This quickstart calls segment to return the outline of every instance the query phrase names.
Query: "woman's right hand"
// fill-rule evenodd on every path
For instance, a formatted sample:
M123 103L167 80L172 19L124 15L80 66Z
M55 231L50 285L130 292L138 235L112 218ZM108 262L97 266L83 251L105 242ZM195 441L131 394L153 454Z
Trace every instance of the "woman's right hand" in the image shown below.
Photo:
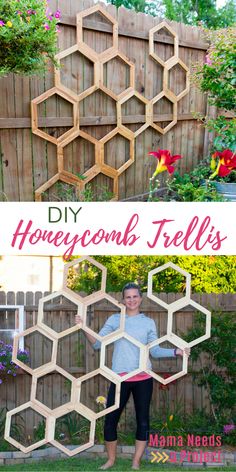
M91 344L95 344L96 342L96 338L94 337L90 334L85 332L86 333L84 333L86 337ZM75 314L75 324L79 324L81 325L83 324L83 320L81 316L77 314L76 316Z
M80 315L76 314L78 315L75 315L75 324L82 324L83 322L83 320Z

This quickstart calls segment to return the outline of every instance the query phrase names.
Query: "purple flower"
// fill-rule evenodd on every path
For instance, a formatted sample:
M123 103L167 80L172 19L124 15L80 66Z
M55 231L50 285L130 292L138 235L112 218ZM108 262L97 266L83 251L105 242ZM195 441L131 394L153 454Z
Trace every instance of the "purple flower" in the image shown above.
M18 350L18 354L23 355L29 356L27 355L29 355L29 351L27 350Z
M32 15L36 14L36 11L32 9L28 9L27 12L28 15Z
M8 370L7 373L8 374L10 375L12 372L11 370Z
M1 385L3 381L1 380L3 379L0 379L0 383Z
M15 373L13 373L14 378L17 374Z
M0 370L4 370L4 366L1 362L0 365Z
M210 66L212 65L212 59L211 61L210 57L208 53L205 58L205 63Z
M235 429L235 425L233 424L227 424L229 425L225 425L223 428L224 433L227 434L228 434Z
M0 20L0 26L4 26L5 25L4 21Z
M50 30L50 27L48 23L45 23L44 26L45 30Z
M58 19L62 18L61 17L61 12L59 9L54 13L54 17Z

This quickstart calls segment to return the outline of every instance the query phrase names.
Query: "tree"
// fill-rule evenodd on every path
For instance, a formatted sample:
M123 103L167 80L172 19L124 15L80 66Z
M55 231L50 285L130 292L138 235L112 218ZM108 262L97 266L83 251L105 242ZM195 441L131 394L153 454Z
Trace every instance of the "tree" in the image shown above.
M236 10L235 1L233 0L228 0L224 7L218 10L218 27L220 28L224 28L228 26L230 26L236 23Z
M163 4L165 8L165 17L171 20L197 26L201 22L205 26L209 28L217 28L231 26L236 20L236 10L234 0L227 0L226 5L220 9L217 9L216 0L163 0Z
M157 0L153 1L149 0L107 0L107 2L113 4L118 8L122 6L129 9L133 9L138 12L143 12L155 16L164 16L171 20L197 26L201 22L206 27L212 28L216 29L233 25L236 21L236 9L234 0L227 0L225 6L217 10L217 4L216 0Z
M162 3L161 1L157 1L139 0L106 0L111 4L116 6L116 8L123 6L128 9L133 9L137 12L141 12L149 14L153 16L157 16L163 13Z

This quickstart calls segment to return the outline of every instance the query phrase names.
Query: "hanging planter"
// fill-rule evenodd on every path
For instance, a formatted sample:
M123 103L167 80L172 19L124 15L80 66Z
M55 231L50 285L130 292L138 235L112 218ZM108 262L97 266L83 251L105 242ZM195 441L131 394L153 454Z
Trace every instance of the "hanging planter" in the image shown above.
M46 70L49 59L56 65L55 55L57 52L57 45L58 23L60 19L60 11L51 12L45 0L0 0L0 76L10 73L30 75L43 73Z

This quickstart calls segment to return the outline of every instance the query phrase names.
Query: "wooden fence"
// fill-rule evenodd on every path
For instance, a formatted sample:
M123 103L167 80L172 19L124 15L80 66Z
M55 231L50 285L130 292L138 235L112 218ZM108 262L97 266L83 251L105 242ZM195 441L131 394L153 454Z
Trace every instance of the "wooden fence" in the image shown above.
M211 409L206 389L199 387L193 377L193 372L196 376L203 361L207 362L206 358L202 357L200 362L190 362L189 373L175 382L169 384L167 388L163 390L158 382L154 381L154 391L152 405L153 411L160 411L165 407L168 400L171 411L175 411L176 405L185 412L189 413L196 409ZM78 377L97 368L99 364L99 351L94 351L85 338L84 334L80 331L60 339L59 344L57 363L74 376ZM69 401L69 383L56 372L39 379L37 398L49 407L54 408ZM0 407L11 409L28 401L30 396L31 378L29 374L23 373L14 378L10 377L0 385ZM37 323L38 300L46 294L29 292L25 293L0 292L0 305L25 305L26 329ZM75 308L66 301L59 305L54 302L52 306L45 306L45 320L57 331L65 329L74 323ZM234 317L236 306L236 294L211 294L207 295L196 294L191 298L209 309L221 312L231 312ZM37 335L25 338L25 346L30 350L31 366L36 367L48 361L50 356L50 341ZM99 395L106 395L109 382L101 376L97 376L84 383L82 394L82 399L88 407L95 408L95 398ZM104 321L117 309L104 299L90 306L88 312L88 323L97 333ZM165 335L166 327L166 311L144 296L142 307L143 312L155 320L159 336ZM189 306L178 312L176 319L176 329L179 333L184 333L194 322L193 308ZM180 370L181 365L179 360L172 359L162 360L153 362L153 369L160 373L172 373ZM123 416L123 428L130 427L130 418L134 418L133 405L130 401ZM180 294L161 294L168 303L175 301ZM113 297L120 301L122 296L118 293L112 293ZM33 418L27 420L29 428L33 428ZM108 351L108 364L111 357L111 351ZM3 323L4 316L0 316L0 323ZM11 335L7 342L12 343ZM6 321L3 325L6 329ZM4 315L3 310L0 314Z
M134 90L150 103L156 96L160 98L153 106L153 123L161 128L167 127L176 113L176 123L165 135L150 126L134 138L134 156L131 149L133 140L117 134L104 144L104 162L107 166L107 176L102 174L95 164L95 153L94 141L100 147L101 140L117 127L119 119L116 114L117 100L99 90L99 84L95 91L85 98L79 101L79 129L91 137L90 141L79 136L63 148L63 160L64 172L85 174L92 169L88 179L94 193L98 199L97 189L105 188L119 193L119 200L148 191L149 179L155 166L155 158L148 157L147 153L158 148L170 149L172 153L184 156L177 166L181 173L190 171L208 150L209 136L192 115L193 111L205 114L207 105L205 96L193 86L181 99L179 94L187 87L186 80L187 69L191 70L194 63L204 60L206 46L198 28L167 21L179 40L179 58L182 62L171 67L169 71L150 55L149 46L149 31L163 20L122 8L117 11L114 6L101 4L112 17L118 21L119 40L117 49L133 64L134 78ZM0 79L0 190L1 200L18 201L32 201L35 197L35 191L58 173L58 146L32 133L30 102L55 85L52 69L43 77L28 78L11 75ZM39 127L56 139L72 127L72 104L57 95L53 95L46 101L38 105ZM78 95L93 85L93 62L78 52L61 60L61 83ZM62 13L61 30L59 37L60 52L76 44L76 13L92 6L94 0L52 0L50 4L52 9L59 7ZM111 25L105 21L104 17L95 14L84 20L83 40L99 53L111 45ZM129 80L132 74L128 64L119 59L113 59L104 64L104 84L116 94L130 86ZM145 117L145 103L134 97L122 105L122 123L126 128L126 134L130 136L151 119L148 111ZM160 57L163 64L173 56L175 39L167 29L160 29L158 36L154 35L153 50ZM125 165L126 170L120 174L114 186L114 172L108 169L118 169ZM56 190L53 183L49 194L44 194L43 199L54 199ZM160 94L164 87L171 91L161 98ZM127 163L131 155L131 163ZM67 198L61 194L59 198ZM174 95L180 97L175 100Z

